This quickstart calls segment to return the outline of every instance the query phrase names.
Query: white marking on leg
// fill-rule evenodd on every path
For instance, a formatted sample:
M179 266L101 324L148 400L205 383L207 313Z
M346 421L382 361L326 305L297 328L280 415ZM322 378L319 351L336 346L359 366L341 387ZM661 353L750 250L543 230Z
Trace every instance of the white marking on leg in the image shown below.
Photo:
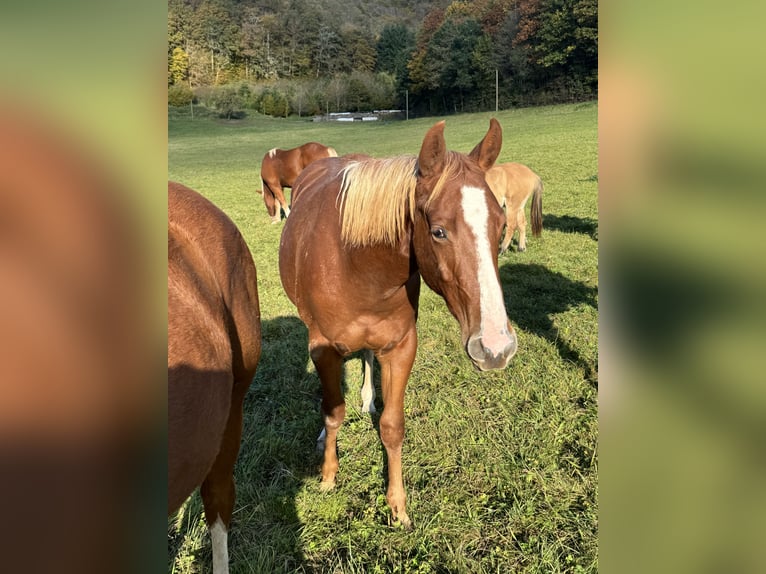
M461 191L462 195L461 203L464 219L473 232L476 243L476 252L478 264L477 274L480 292L481 332L483 345L493 353L499 355L510 341L510 335L507 330L507 317L500 285L495 272L488 235L488 223L489 211L485 192L481 189L464 185Z
M376 413L376 410L374 402L375 396L375 389L373 383L373 363L374 355L372 350L365 350L363 359L364 363L364 382L361 390L362 404L362 413Z
M324 452L325 448L326 433L326 429L327 428L323 427L321 432L317 439L316 444L316 450L319 452Z
M227 530L219 516L210 529L212 545L213 561L213 574L228 574L229 570L228 547L228 539Z

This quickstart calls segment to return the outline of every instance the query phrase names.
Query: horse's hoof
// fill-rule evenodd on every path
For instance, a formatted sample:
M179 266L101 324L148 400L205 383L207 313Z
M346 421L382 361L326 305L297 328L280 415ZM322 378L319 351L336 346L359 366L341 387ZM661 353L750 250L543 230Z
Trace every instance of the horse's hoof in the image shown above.
M334 489L336 485L336 481L321 481L319 487L320 492L328 492Z
M526 251L526 247L518 247L517 251L519 252L523 252Z
M394 516L394 525L399 526L406 530L412 530L412 521L405 512L402 512L397 515L399 516Z
M377 413L374 403L370 403L369 405L362 405L361 412L364 413L374 414Z

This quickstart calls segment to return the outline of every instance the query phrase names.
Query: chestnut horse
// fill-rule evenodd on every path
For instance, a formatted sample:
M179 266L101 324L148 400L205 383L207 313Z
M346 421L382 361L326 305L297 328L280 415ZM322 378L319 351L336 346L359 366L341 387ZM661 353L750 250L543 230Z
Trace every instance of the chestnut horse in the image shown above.
M516 335L508 320L498 274L496 249L503 226L503 213L485 181L485 174L500 153L502 135L499 123L492 118L488 133L469 155L446 151L443 121L436 124L426 134L418 157L404 156L386 159L341 158L320 160L307 167L296 181L292 216L287 220L281 237L279 265L282 284L308 328L309 351L323 386L322 408L326 432L321 489L334 488L338 465L336 449L337 434L346 414L341 386L343 359L358 349L372 350L380 363L384 410L380 419L380 436L389 460L387 497L394 519L410 527L402 478L401 452L404 435L404 390L415 359L417 343L416 323L421 275L429 287L442 296L460 325L463 344L469 358L479 370L504 369L517 349Z
M542 197L543 185L540 177L528 167L522 164L509 162L493 166L486 174L486 180L501 206L506 209L506 227L505 236L500 249L501 253L505 252L509 247L516 229L519 229L518 251L523 252L526 248L526 230L527 220L525 214L526 201L532 196L530 213L532 232L535 237L539 237L542 230Z
M239 451L242 426L244 397L254 375L261 351L261 329L256 270L248 247L233 222L219 209L196 192L177 183L168 184L168 514L175 512L196 487L200 486L207 524L210 529L213 548L213 573L228 573L227 535L235 497L233 469Z
M280 205L285 214L285 217L289 216L290 210L283 192L283 187L292 187L296 179L302 170L313 161L328 157L337 157L336 149L314 142L309 142L293 149L285 150L275 148L270 150L263 158L261 166L262 194L269 215L273 223L278 223L281 219Z

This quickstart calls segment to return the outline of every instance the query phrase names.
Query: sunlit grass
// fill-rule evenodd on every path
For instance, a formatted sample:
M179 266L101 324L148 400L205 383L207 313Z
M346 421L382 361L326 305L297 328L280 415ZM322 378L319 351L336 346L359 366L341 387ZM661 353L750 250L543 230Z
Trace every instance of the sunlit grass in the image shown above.
M260 195L259 160L271 147L291 147L313 140L335 147L339 153L361 152L378 157L418 152L424 133L438 119L424 118L407 122L338 124L256 117L234 122L178 115L169 119L169 177L200 191L229 214L244 234L257 264L263 327L263 354L255 380L247 396L244 436L236 473L238 495L230 540L231 572L541 572L595 572L597 568L597 423L598 315L597 108L595 103L503 111L496 115L505 132L500 161L519 161L532 167L544 180L542 238L528 237L527 252L501 255L499 265L509 316L519 335L519 352L504 372L479 373L471 366L461 347L458 326L441 299L424 286L421 297L418 352L407 390L403 473L414 530L408 532L391 525L385 499L385 456L375 427L378 419L360 413L361 360L357 355L346 361L347 419L339 435L340 469L336 491L320 494L315 440L321 428L320 385L308 355L306 329L282 289L278 273L278 244L282 225L271 225ZM196 494L185 507L183 519L169 519L168 566L176 572L210 572L210 546L201 517L201 505ZM448 116L445 133L448 148L468 152L484 136L493 113Z

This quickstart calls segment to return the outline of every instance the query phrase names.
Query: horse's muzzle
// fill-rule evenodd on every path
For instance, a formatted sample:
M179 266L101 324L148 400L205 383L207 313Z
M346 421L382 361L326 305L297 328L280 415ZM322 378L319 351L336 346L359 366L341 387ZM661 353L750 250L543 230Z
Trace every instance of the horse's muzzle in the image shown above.
M517 340L515 332L503 330L500 334L490 338L484 337L480 334L469 337L466 347L467 353L478 369L482 371L497 369L502 369L506 367L517 350Z

